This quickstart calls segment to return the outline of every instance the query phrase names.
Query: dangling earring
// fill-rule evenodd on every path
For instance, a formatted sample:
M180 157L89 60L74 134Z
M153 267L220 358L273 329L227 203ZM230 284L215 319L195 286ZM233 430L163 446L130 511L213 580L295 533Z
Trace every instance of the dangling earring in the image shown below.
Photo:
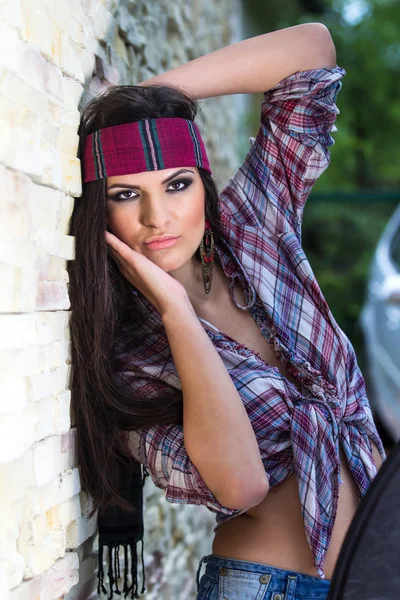
M213 234L210 221L206 218L205 223L205 231L202 240L200 244L200 255L202 263L203 282L206 295L210 292L211 287L214 263L214 241Z

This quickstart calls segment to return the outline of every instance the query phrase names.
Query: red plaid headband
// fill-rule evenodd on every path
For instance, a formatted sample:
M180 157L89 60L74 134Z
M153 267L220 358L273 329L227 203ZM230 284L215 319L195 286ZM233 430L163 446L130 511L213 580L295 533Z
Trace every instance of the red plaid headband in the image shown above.
M112 176L184 166L196 166L201 167L212 173L204 144L199 129L193 121L181 118L155 118L105 128L95 131L86 138L83 156L83 183Z

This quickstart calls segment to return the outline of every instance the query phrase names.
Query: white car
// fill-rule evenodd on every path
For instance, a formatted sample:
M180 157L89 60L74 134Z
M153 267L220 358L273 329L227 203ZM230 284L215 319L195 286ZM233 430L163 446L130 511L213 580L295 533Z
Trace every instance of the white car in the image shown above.
M400 204L390 219L380 239L371 265L368 286L368 294L360 316L360 323L364 337L367 368L366 378L368 395L372 409L386 431L395 443L400 439Z

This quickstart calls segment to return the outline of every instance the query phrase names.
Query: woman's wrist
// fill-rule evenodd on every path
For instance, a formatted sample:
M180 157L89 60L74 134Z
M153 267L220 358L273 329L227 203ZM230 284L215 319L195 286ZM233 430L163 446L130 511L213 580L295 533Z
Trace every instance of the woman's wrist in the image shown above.
M177 316L181 319L187 315L188 317L193 316L197 318L197 316L190 301L188 297L183 297L177 299L173 301L169 301L163 308L160 313L165 328L167 329L169 325L176 324Z

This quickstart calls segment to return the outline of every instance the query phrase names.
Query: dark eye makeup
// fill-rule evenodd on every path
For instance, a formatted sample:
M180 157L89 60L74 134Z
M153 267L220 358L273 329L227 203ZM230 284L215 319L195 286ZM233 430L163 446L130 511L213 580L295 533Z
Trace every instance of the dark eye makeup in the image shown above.
M131 190L127 189L127 190L120 192L116 194L108 194L107 198L114 201L127 201L135 199L138 195L133 189ZM173 181L168 184L168 188L169 187L176 184L184 184L184 186L177 189L167 190L170 193L174 193L181 192L187 189L192 183L194 179L188 178L181 178ZM128 197L124 197L124 194L128 194L132 194L136 194Z

